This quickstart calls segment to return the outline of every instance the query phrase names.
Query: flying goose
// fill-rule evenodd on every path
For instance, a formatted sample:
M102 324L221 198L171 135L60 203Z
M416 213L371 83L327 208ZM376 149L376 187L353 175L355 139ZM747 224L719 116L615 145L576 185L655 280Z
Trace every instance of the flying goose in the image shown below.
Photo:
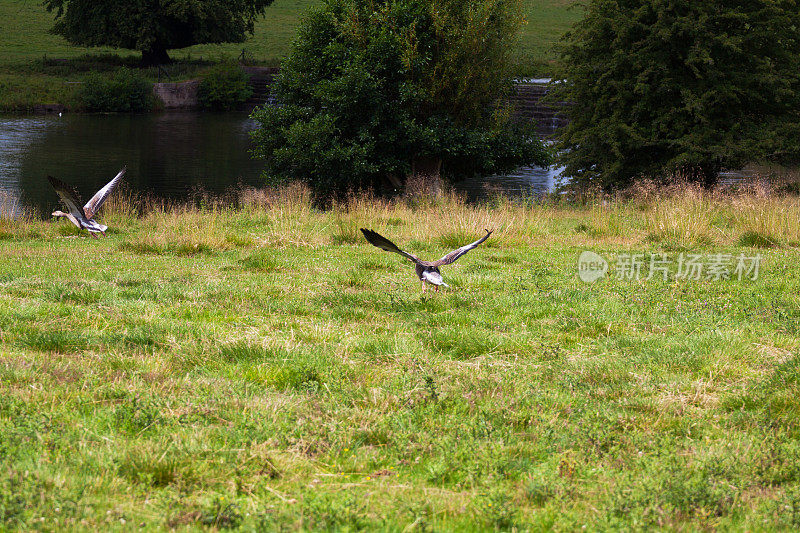
M51 215L57 217L66 217L80 229L87 229L93 237L97 238L97 233L101 233L105 236L107 226L100 224L94 220L94 216L125 174L127 168L123 168L114 178L101 189L81 208L81 200L74 188L51 176L46 177L68 210L67 214L57 209Z
M437 292L440 285L449 287L443 280L438 267L451 264L471 250L475 248L486 240L491 235L492 231L486 230L486 235L472 243L461 247L449 253L437 261L424 261L411 254L400 249L393 243L384 237L373 231L361 227L361 231L368 242L377 247L387 251L399 254L415 263L415 271L417 275L422 283L423 293L425 290L425 282L429 283L435 286Z

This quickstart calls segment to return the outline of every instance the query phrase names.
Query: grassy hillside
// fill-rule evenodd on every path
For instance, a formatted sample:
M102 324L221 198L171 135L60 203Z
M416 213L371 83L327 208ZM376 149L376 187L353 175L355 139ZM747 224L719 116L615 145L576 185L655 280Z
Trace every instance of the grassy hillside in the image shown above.
M0 18L3 22L3 30L0 35L0 62L8 64L31 61L45 56L63 58L74 57L88 53L118 52L108 48L90 48L70 46L60 37L49 34L48 29L53 25L53 16L42 7L40 0L3 0L0 4ZM173 52L173 57L180 58L185 56L211 58L222 56L236 57L245 48L256 60L273 63L287 53L297 25L304 12L320 2L317 0L275 0L264 18L256 24L255 34L244 43L219 45L201 45ZM575 0L526 0L526 17L529 22L523 32L519 52L520 56L541 60L552 57L548 50L561 34L577 16L577 11L567 9ZM129 52L119 51L123 56Z
M45 11L39 0L3 0L0 4L0 19L3 23L0 33L0 111L30 111L35 103L70 103L70 93L75 88L66 82L82 81L87 73L94 70L112 71L125 64L136 67L140 55L134 52L103 47L90 48L71 46L63 39L47 32L53 23L53 16ZM171 57L177 61L167 69L173 81L195 77L212 62L225 58L238 58L244 49L248 60L275 66L288 51L298 23L304 12L316 4L319 0L276 0L263 19L257 22L255 34L244 43L215 45L200 45L181 50L171 50ZM567 9L573 0L526 0L526 24L515 58L516 70L519 75L538 75L549 71L548 62L552 60L551 46L578 15L578 11ZM154 80L159 79L159 71L151 69L144 74Z
M800 315L800 204L796 198L714 197L689 190L658 200L644 193L634 201L584 207L517 206L504 202L473 208L452 199L433 204L383 203L362 199L326 212L315 211L302 191L248 192L240 209L153 209L138 218L123 201L100 217L113 228L108 239L90 240L65 222L0 222L0 529L93 530L186 527L191 529L420 531L676 529L789 530L800 526L800 391L798 387ZM612 260L628 253L763 255L758 280L629 280L612 275L592 285L578 280L576 261L582 250L592 250ZM372 227L423 257L436 257L492 228L496 231L486 243L443 271L452 289L423 295L407 262L364 243L357 228Z
M89 53L95 54L113 52L123 55L139 55L132 52L107 48L91 48L71 46L63 38L48 33L49 28L53 26L54 16L46 11L39 0L4 0L0 5L0 20L4 20L3 31L0 37L0 57L4 63L17 63L40 59L45 55L60 58L70 58ZM257 23L255 35L245 43L224 45L203 45L189 48L172 54L176 59L189 55L196 57L203 56L211 58L224 55L236 57L244 47L262 61L275 61L285 53L294 34L294 30L303 11L316 4L318 0L278 0L269 8L267 17Z

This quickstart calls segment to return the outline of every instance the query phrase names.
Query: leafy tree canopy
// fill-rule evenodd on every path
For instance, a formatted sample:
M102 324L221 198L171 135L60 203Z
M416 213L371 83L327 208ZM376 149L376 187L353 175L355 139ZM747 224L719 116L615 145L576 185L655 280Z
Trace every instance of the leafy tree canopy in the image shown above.
M108 46L140 50L146 63L161 63L169 60L167 50L203 43L241 42L252 32L255 18L263 13L274 0L43 0L48 11L55 11L57 21L51 31L66 38L70 43L87 46Z
M511 123L508 110L498 106L498 100L510 87L508 72L509 56L522 21L520 0L328 0L304 19L291 53L283 63L273 91L279 105L262 107L252 115L262 127L254 133L256 155L266 160L268 176L281 180L302 179L324 193L391 183L398 184L414 168L426 167L438 175L439 164L447 175L494 172L524 164L546 163L548 154L529 126Z
M580 181L598 182L607 189L625 185L639 177L660 178L677 173L709 185L715 182L720 170L758 160L787 158L798 152L790 141L797 131L800 89L800 12L797 0L588 0L584 18L564 38L562 70L555 97L571 102L566 111L570 123L561 133L561 158L566 167L566 174Z

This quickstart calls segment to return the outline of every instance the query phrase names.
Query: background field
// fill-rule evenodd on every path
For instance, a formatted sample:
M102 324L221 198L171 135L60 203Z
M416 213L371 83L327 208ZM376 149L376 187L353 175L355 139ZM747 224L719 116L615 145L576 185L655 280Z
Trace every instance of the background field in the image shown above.
M2 24L0 34L0 63L16 63L39 59L46 55L50 57L69 58L88 53L118 52L124 55L130 53L106 48L90 48L69 46L62 38L47 33L53 22L53 16L45 11L39 0L3 0L0 4L0 20ZM245 48L257 60L275 64L288 50L298 22L307 9L318 4L319 0L276 0L268 10L266 16L256 24L255 34L244 43L219 45L200 45L171 53L174 58L191 57L214 58L218 56L236 57ZM529 22L524 29L518 52L519 57L543 60L552 58L551 46L578 16L579 11L567 9L575 0L526 0L526 17Z
M138 67L139 52L101 47L89 48L69 45L65 40L47 32L53 23L53 16L46 11L39 0L3 0L0 4L0 112L30 112L35 104L54 103L70 105L75 86L68 82L81 82L89 72L98 71L111 73L122 66ZM201 45L169 52L175 62L161 72L154 68L142 70L143 75L153 81L178 81L197 77L211 62L239 57L244 49L246 61L275 66L288 51L298 23L304 12L319 0L276 0L263 19L256 24L256 33L243 44ZM568 9L573 0L526 0L526 15L529 22L525 27L515 54L515 72L521 76L545 75L549 72L554 56L552 45L579 15L579 11Z
M646 192L635 200L577 206L517 205L502 201L476 208L457 201L381 203L366 198L321 213L301 190L246 193L242 208L156 209L138 218L127 203L116 203L101 219L113 228L108 239L89 240L66 222L0 221L0 529L153 529L185 526L191 529L425 531L654 529L786 530L800 527L800 359L800 254L800 204L797 198L713 197L690 189L657 199ZM612 276L590 286L578 280L576 261L586 248L612 259L623 253L763 254L759 280L626 280ZM357 228L372 227L424 257L437 257L492 227L496 233L483 245L443 272L452 289L423 296L407 262L364 243Z

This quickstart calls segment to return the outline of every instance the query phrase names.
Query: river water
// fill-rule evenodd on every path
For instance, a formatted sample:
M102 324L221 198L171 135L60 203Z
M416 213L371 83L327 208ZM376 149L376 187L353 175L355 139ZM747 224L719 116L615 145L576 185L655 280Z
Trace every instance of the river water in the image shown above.
M121 167L127 166L126 185L134 191L169 199L186 199L191 192L201 190L215 195L237 185L262 186L262 162L251 158L249 132L257 126L246 114L175 112L169 113L135 115L113 114L104 115L66 114L62 116L0 117L0 198L45 216L58 206L58 198L46 179L50 174L75 186L86 199L113 177ZM524 168L510 175L466 180L454 186L474 200L485 196L487 189L514 195L534 195L553 190L558 172L552 169Z

